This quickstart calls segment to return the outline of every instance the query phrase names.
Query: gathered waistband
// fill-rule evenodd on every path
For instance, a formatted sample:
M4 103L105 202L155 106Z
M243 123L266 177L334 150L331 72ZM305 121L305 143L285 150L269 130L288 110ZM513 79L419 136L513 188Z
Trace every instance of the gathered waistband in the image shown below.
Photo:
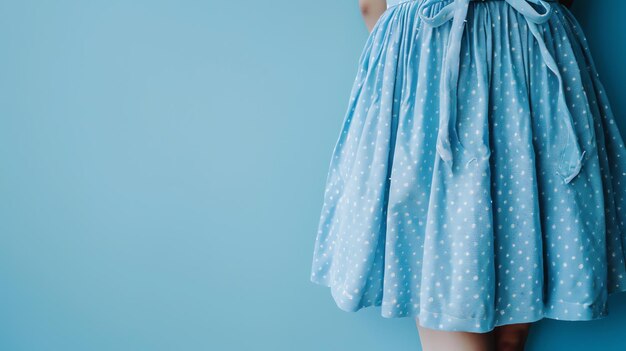
M387 8L403 3L410 2L424 2L429 0L387 0ZM499 1L507 1L505 0L468 0L471 2L480 2ZM546 2L558 2L558 0L543 0ZM451 2L455 0L453 0L440 0L440 2Z
M525 20L528 29L537 42L541 56L545 65L554 75L557 79L559 88L557 100L556 114L563 122L565 128L556 128L557 140L565 140L565 145L559 145L557 174L563 179L564 183L569 183L581 170L583 158L586 152L578 139L574 126L574 122L565 98L563 82L558 65L547 46L543 34L543 25L547 23L556 11L557 0L389 0L388 6L399 6L404 3L414 2L418 7L417 11L425 26L435 28L451 22L444 56L440 82L439 125L436 146L436 151L444 163L454 170L458 152L464 153L467 151L461 142L456 127L457 102L456 98L460 68L460 59L462 39L466 25L468 12L471 2L504 1L521 15ZM476 153L469 161L477 159L484 156Z

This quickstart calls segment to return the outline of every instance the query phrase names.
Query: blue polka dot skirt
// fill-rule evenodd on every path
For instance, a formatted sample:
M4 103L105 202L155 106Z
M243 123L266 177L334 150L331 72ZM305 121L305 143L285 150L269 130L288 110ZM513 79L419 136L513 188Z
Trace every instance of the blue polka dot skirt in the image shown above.
M363 49L344 120L331 157L312 263L310 281L330 288L335 303L342 310L354 312L368 306L379 306L382 317L411 317L427 328L452 331L487 332L500 325L530 322L545 318L574 321L598 319L607 316L607 295L626 290L626 150L580 25L567 8L553 1L525 0L410 0L390 4L370 34Z

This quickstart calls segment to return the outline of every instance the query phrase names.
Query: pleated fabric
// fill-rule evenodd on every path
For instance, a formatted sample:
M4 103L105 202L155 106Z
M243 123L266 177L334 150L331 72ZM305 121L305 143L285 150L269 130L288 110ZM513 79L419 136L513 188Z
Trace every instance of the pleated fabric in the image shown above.
M524 15L502 0L470 2L461 43L454 126L462 147L476 158L459 153L453 168L447 167L436 151L440 112L440 82L451 25L427 26L418 13L422 0L411 0L390 6L377 22L364 47L341 130L330 161L310 275L311 282L329 287L338 308L353 312L369 306L381 306L382 317L413 317L426 327L440 330L486 332L500 325L535 321L544 318L564 320L592 320L608 315L607 295L626 290L625 235L626 149L592 59L585 35L568 9L551 1L554 13L546 23L537 26L557 66L576 135L584 153L580 172L567 183L559 173L564 140L564 120L558 110L559 81L547 66ZM424 10L426 16L436 16L450 1L438 1Z

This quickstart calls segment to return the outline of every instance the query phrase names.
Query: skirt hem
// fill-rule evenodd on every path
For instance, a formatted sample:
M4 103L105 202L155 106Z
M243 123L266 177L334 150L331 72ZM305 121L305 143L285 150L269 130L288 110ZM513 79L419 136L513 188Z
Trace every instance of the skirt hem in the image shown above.
M386 314L381 310L380 315L384 318L412 318L419 321L420 326L441 331L460 331L482 333L488 332L499 326L523 323L530 323L545 319L565 321L590 321L608 318L608 304L598 305L594 307L586 307L582 304L561 301L545 302L545 309L529 315L517 314L506 319L493 322L493 317L481 318L461 318L441 312L436 312L420 309L418 305L408 313L398 314ZM322 278L311 276L310 281L316 284L329 288L333 299L336 305L340 310L353 313L369 307L382 307L385 303L379 300L371 300L365 303L350 305L343 304L332 284ZM619 293L626 292L626 285L607 292L607 297Z

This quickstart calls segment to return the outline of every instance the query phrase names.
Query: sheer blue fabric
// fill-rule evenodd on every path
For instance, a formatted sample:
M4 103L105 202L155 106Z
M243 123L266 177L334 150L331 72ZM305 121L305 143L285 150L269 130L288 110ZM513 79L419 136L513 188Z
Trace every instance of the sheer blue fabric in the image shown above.
M604 317L608 314L607 298L610 293L626 290L625 233L626 214L618 210L626 205L626 150L581 28L568 9L553 1L529 0L414 0L391 3L377 22L364 47L341 131L331 157L312 263L311 281L328 286L338 307L349 312L380 305L382 317L417 317L421 324L434 329L485 332L499 325L535 321L539 319L588 320Z

